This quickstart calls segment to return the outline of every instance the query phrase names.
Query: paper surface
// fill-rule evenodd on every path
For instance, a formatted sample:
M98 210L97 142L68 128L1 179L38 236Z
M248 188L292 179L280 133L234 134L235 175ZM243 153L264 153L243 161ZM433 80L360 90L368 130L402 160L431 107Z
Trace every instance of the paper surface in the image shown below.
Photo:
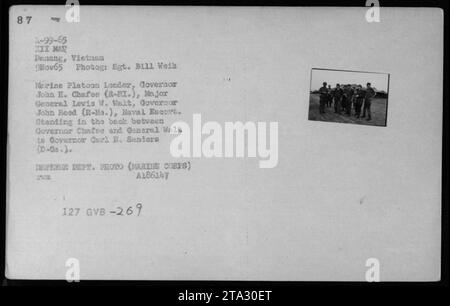
M365 20L366 8L186 7L80 6L79 22L67 22L65 6L13 6L10 11L8 131L8 172L6 276L11 279L66 279L68 258L77 260L80 279L165 280L239 280L366 281L367 259L378 259L380 281L435 281L440 279L443 50L443 14L439 9L413 8L381 8L380 23ZM308 120L312 68L389 73L390 77L386 127ZM277 157L272 150L272 167L260 168L267 156L247 154L247 145L243 157L206 156L174 157L169 147L178 134L170 133L173 122L187 122L195 139L195 114L201 115L201 123L254 122L277 123Z

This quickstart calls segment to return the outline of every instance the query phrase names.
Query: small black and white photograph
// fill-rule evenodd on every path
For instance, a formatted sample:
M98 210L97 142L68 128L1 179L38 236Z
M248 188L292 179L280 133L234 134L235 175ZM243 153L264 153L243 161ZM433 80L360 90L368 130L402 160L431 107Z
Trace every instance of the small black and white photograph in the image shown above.
M313 68L311 72L311 82L308 119L314 121L321 121L341 123L347 123L378 126L386 126L387 116L389 81L390 74L386 73L323 69Z

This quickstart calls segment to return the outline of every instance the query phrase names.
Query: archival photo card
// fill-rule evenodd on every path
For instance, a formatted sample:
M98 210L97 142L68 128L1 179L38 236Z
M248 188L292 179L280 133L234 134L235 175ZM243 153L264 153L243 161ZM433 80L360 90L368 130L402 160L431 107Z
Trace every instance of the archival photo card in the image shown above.
M86 6L82 5L13 5L9 11L9 39L6 249L5 274L8 279L59 280L220 280L243 281L439 281L441 265L441 197L443 70L443 17L441 9L380 7L380 22L372 22L366 15L375 8L347 7Z

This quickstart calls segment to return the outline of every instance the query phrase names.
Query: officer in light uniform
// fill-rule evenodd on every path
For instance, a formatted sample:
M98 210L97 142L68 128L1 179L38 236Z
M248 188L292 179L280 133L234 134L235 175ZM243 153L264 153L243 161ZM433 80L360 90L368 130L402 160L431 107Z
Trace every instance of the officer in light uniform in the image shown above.
M361 112L361 108L366 94L361 85L359 85L356 89L355 95L354 98L354 104L355 114L357 118L360 118Z

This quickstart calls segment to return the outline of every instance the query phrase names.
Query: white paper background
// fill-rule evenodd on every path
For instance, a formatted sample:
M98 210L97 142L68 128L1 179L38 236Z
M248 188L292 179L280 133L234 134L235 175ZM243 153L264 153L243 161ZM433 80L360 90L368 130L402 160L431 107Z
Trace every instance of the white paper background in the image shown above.
M365 260L373 256L381 262L381 280L431 281L440 278L440 256L443 28L443 15L439 9L381 8L381 23L368 23L365 19L366 8L315 8L95 7L81 6L81 23L68 25L64 20L65 7L16 6L10 12L10 53L7 276L11 278L65 278L67 257L80 259L82 279L348 280L365 281ZM204 121L279 121L279 163L275 169L259 169L257 159L195 159L190 173L173 174L168 181L136 181L131 174L79 173L72 176L54 174L51 183L35 181L35 162L61 162L148 161L169 160L169 137L158 146L86 147L80 152L57 159L35 154L34 117L34 82L35 78L60 81L79 80L121 81L166 79L180 82L176 93L185 122L191 122L193 113L201 113ZM313 67L390 73L387 128L308 121L310 74ZM33 73L34 38L48 34L69 36L69 54L104 55L107 62L174 61L180 66L176 72L90 73ZM139 201L145 205L140 218L61 218L61 207L106 207ZM20 26L15 23L16 15L33 14L33 27ZM49 20L54 15L63 18L59 24Z

